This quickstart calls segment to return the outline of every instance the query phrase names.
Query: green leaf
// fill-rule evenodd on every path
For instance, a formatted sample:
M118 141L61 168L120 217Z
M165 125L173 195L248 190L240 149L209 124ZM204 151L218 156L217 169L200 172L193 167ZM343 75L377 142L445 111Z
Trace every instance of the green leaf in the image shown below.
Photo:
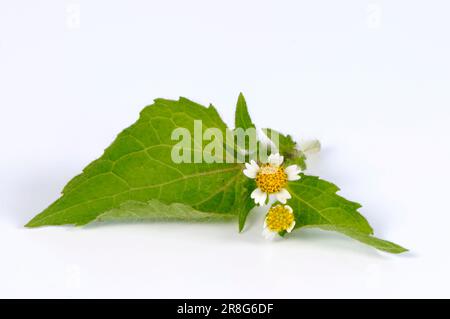
M159 99L142 111L137 122L119 134L115 141L107 148L102 156L87 166L82 173L71 180L63 190L63 195L45 210L30 221L26 226L35 227L46 225L61 225L66 224L83 225L95 220L106 212L116 212L132 203L155 203L154 200L166 205L177 203L191 207L195 211L214 214L236 215L239 213L238 204L242 199L237 196L242 193L242 186L246 179L242 172L242 164L212 163L174 163L171 158L172 147L180 141L171 139L173 130L180 127L189 129L191 137L190 142L193 153L201 154L203 140L194 139L194 120L203 120L202 134L207 128L217 128L225 135L226 126L213 106L205 107L181 97L178 101Z
M206 153L203 137L207 129L214 129L225 137L229 131L213 106L205 107L181 97L178 101L159 99L142 111L137 122L121 132L100 158L88 165L81 174L73 178L63 190L62 196L41 213L34 217L26 226L31 227L68 224L82 225L95 221L144 221L167 220L200 221L221 221L239 218L239 232L244 229L245 221L254 204L250 197L255 185L254 181L246 178L242 173L243 164L218 162L209 163L200 158ZM335 185L315 177L302 174L301 179L287 185L292 197L289 201L294 210L297 228L312 227L330 231L336 231L381 250L393 253L401 253L407 249L393 243L372 236L373 231L368 222L358 211L361 206L336 194L339 190ZM271 129L264 129L269 138L276 132L279 138L279 152L285 156L285 165L296 163L305 170L305 158L290 135L283 135ZM178 128L184 128L187 135L188 157L191 161L180 163L172 159L173 151L180 142L173 134ZM240 94L237 102L235 124L237 128L247 129L255 127L251 120L244 97ZM236 151L226 140L218 142L224 150L210 151L214 158L224 160L224 155L232 155L235 160ZM195 126L196 120L201 120L202 127Z
M289 183L289 190L292 196L288 204L293 208L296 221L295 228L312 227L339 232L366 244L370 245L378 249L393 253L400 253L406 251L406 249L393 243L376 238L372 236L373 231L367 220L357 211L362 205L350 201L336 194L340 190L337 186L331 183L318 178L318 177L301 174L300 180Z
M252 121L248 111L247 105L244 97L242 93L240 93L238 99L236 107L235 118L235 128L241 128L245 130L249 128L254 128L255 126Z
M297 144L290 135L285 135L275 130L266 127L263 131L269 139L273 140L274 134L278 135L278 147L279 153L285 157L285 165L290 165L295 164L299 166L302 170L306 170L307 166L306 165L306 158L304 154L297 148Z

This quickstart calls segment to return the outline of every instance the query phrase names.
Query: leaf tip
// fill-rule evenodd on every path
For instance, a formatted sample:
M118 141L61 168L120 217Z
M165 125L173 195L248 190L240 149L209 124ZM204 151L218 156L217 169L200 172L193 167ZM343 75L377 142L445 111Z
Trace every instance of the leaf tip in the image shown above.
M35 228L39 226L36 222L35 219L36 218L33 218L24 225L25 228Z
M409 249L403 247L398 245L395 246L397 247L395 247L390 251L388 252L395 254L399 254L409 252Z

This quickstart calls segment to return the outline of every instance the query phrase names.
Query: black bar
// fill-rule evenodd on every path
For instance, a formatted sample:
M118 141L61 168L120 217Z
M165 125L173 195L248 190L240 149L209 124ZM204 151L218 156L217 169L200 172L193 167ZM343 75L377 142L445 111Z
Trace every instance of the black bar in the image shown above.
M450 304L449 300L327 300L253 299L192 299L188 300L178 299L171 300L158 299L154 300L0 300L0 309L10 308L16 316L31 310L35 313L45 313L45 316L50 316L60 317L69 311L71 316L86 316L86 308L89 307L89 315L101 315L103 319L105 314L111 314L129 319L131 315L138 315L144 318L153 318L155 314L160 314L178 318L190 316L201 318L233 318L238 317L247 318L251 317L266 318L303 318L315 313L319 316L328 315L332 316L361 317L377 315L386 317L386 306L403 311L414 310L418 307L428 311L436 311L448 308ZM364 308L364 315L357 309Z

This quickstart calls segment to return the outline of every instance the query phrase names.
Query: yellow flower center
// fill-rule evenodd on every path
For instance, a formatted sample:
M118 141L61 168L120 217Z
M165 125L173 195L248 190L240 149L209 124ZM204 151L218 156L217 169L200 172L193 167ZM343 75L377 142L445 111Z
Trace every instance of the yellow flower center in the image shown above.
M291 226L294 221L294 214L288 209L281 205L276 206L271 208L270 209L266 217L266 225L269 230L276 232L287 230Z
M261 189L263 192L270 193L275 193L281 190L287 183L287 175L282 167L278 167L268 164L263 164L260 168L256 176L256 181L257 187Z

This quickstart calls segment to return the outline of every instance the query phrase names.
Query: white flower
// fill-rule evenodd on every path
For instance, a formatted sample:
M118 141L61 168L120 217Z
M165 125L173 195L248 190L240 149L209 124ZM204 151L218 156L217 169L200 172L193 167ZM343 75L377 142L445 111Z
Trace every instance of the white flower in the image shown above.
M264 222L263 235L266 239L274 239L276 235L284 231L290 233L293 229L295 225L295 217L293 211L291 207L287 205L277 205L270 208L267 214Z
M242 171L246 176L252 179L255 179L257 188L251 193L251 198L254 199L255 203L261 206L265 204L268 197L272 195L280 202L284 204L291 196L285 187L288 181L294 181L300 179L299 173L302 171L297 165L291 165L285 168L282 166L284 159L284 157L277 153L269 155L267 163L259 165L253 160L245 164L246 168Z
M311 155L312 154L320 152L321 148L321 145L319 140L313 139L315 140L301 140L299 144L299 147L302 152L307 156Z

